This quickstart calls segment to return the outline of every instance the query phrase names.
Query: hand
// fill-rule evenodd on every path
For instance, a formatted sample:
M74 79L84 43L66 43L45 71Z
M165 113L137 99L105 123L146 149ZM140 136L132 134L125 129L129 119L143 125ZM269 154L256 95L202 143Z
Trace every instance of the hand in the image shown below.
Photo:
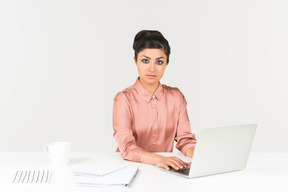
M177 170L180 169L187 167L188 163L183 162L182 160L174 156L172 157L166 157L153 153L147 152L145 152L141 155L140 162L150 164L155 165L159 167L161 167L167 170L171 169L168 167L171 167Z
M171 167L177 170L182 169L187 167L188 163L184 162L180 159L174 156L170 157L165 157L161 156L157 158L156 162L156 166L161 167L167 170L171 169L169 168Z
M194 153L195 147L196 146L189 148L186 152L186 156L190 157L191 158L192 158Z

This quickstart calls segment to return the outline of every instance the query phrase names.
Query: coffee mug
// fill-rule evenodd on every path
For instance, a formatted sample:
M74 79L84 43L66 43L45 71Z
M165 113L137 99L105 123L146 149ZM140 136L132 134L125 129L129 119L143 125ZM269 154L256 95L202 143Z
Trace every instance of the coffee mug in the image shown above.
M53 165L62 166L68 164L70 156L71 148L71 143L69 142L52 142L48 144L47 143L44 147L44 150L45 154L49 157Z

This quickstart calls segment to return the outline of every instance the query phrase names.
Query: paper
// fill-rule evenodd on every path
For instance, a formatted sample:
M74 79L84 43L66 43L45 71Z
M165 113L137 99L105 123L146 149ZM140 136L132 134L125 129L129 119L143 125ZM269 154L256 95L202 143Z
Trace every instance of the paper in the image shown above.
M73 172L74 175L79 175L90 176L94 177L103 176L107 174L109 174L125 167L126 166L120 165L115 165L100 163L99 163L79 169Z
M138 171L138 167L125 167L123 168L122 168L109 174L104 175L104 176L95 177L77 176L76 181L76 185L81 186L102 186L111 187L120 186L125 187L130 186Z
M45 184L43 183L49 184L52 172L48 170L17 170L14 177L12 181L12 183L23 184Z

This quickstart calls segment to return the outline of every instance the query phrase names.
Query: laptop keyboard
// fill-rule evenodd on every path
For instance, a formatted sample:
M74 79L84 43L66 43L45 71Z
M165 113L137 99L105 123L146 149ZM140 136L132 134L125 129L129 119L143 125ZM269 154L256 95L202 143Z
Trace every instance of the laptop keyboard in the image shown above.
M170 168L169 172L170 171L184 175L188 176L190 171L191 162L187 164L189 165L185 168L177 170L171 167L168 168Z

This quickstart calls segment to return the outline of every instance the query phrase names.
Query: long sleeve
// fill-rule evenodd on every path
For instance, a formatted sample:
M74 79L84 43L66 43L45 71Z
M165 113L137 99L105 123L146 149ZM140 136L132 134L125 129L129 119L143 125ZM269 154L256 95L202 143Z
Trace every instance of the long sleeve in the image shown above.
M114 135L113 135L118 145L118 149L120 150L122 158L132 161L139 162L140 160L141 154L146 151L136 145L135 137L133 134L132 122L133 124L131 109L129 102L126 97L126 95L122 92L121 92L116 95L114 99L113 112L113 123Z
M121 157L127 160L139 162L143 152L172 152L174 147L174 140L178 141L176 147L185 155L188 148L195 145L196 141L195 136L191 133L189 120L186 108L187 104L183 95L179 89L175 87L170 87L159 83L157 90L152 94L147 91L140 83L138 78L135 83L135 84L125 89L117 94L114 99L113 112L113 125L114 133L113 135L118 145L117 151L121 153Z
M191 126L188 115L187 110L187 103L183 94L182 94L179 89L179 112L177 128L175 140L177 141L176 148L181 151L184 155L186 155L186 151L191 147L195 146L196 142L196 140L195 135L191 133Z

